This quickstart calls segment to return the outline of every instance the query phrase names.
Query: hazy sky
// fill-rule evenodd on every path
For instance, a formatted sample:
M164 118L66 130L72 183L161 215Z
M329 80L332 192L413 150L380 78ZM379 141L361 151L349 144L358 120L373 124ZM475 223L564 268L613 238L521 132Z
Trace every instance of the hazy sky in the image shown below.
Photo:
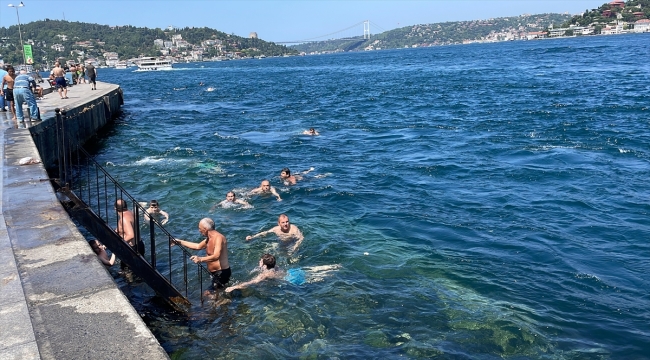
M596 8L609 1L599 0L503 0L499 1L487 0L351 1L336 0L286 1L164 0L87 0L83 1L63 0L24 0L25 7L19 8L20 24L46 19L64 20L112 25L130 25L153 28L204 26L241 36L247 36L254 30L262 40L281 42L314 38L339 31L366 20L371 20L371 33L377 33L403 26L450 21L483 19L521 15L525 13L534 14L554 12L576 14L588 9ZM7 5L21 3L13 0L0 0L0 28L17 24L16 10ZM346 36L363 34L363 24L357 26L339 35Z

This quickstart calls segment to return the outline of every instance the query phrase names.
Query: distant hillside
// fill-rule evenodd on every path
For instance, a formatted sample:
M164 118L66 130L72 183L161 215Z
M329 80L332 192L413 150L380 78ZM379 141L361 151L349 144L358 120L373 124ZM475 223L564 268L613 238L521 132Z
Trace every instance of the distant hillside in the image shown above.
M345 51L363 50L367 48L372 49L385 49L439 45L454 44L466 42L486 42L521 39L526 37L528 33L542 31L553 25L558 26L572 18L567 14L541 14L539 15L523 15L515 17L496 18L487 20L462 21L408 26L373 35L370 41L365 41L360 36L358 40L348 41L340 41L334 40L296 45L290 47L302 52Z
M566 28L572 25L583 26L592 26L597 27L597 34L601 28L606 25L620 21L628 23L632 23L638 20L645 19L650 19L650 0L635 0L623 1L619 0L604 4L597 9L587 10L582 14L574 16L562 25Z
M110 52L117 53L120 60L142 56L161 56L164 51L164 42L174 43L166 48L168 56L183 59L189 56L199 57L234 56L247 56L297 54L295 50L256 38L245 38L208 28L188 28L167 30L143 28L131 26L111 26L77 22L72 22L47 19L21 25L23 42L32 44L35 63L51 62L58 58L80 60L91 58L102 60L105 53ZM14 25L7 28L0 28L0 54L5 63L22 63L22 53L19 46L19 35L18 26ZM163 40L163 45L154 45L156 39Z

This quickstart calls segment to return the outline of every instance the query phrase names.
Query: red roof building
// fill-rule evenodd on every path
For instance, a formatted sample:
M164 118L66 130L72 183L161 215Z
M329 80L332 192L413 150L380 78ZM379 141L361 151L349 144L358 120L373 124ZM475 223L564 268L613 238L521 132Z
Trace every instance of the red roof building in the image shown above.
M609 3L609 5L613 7L625 8L625 1L623 0L615 0Z

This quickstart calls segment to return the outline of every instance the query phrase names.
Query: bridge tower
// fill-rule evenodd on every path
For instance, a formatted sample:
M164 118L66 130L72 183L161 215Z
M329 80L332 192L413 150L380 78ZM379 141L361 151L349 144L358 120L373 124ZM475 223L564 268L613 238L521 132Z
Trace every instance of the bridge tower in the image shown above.
M365 20L367 21L364 21L364 33L363 38L369 40L371 35L370 34L370 24L369 20Z

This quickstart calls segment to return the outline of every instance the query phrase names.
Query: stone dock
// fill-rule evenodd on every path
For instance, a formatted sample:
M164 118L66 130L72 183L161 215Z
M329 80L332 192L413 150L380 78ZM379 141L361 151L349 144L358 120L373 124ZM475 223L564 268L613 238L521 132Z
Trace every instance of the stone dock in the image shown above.
M2 199L0 206L0 359L168 359L169 357L116 284L104 265L99 261L58 200L49 180L44 164L53 164L56 146L54 108L64 109L70 114L84 113L83 119L74 130L82 143L95 135L96 131L118 113L122 92L118 85L98 82L96 91L92 91L89 85L77 85L69 88L68 99L61 99L55 91L38 102L43 121L19 124L12 120L11 112L0 112L1 163L0 194ZM19 166L19 159L26 157L37 159L42 163Z

